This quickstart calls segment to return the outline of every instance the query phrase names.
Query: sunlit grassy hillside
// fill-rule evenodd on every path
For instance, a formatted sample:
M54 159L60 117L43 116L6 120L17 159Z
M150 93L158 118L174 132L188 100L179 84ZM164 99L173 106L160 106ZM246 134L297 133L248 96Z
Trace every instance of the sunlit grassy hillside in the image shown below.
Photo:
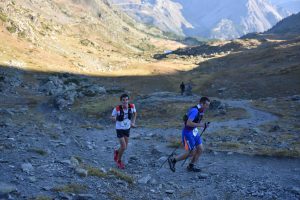
M134 21L125 14L117 10L105 1L73 1L69 0L41 1L0 1L0 64L18 67L23 69L43 71L64 71L96 75L119 71L134 63L146 63L145 59L150 57L152 53L165 49L174 49L180 45L175 42L169 42L164 39L160 31L154 28L147 27Z

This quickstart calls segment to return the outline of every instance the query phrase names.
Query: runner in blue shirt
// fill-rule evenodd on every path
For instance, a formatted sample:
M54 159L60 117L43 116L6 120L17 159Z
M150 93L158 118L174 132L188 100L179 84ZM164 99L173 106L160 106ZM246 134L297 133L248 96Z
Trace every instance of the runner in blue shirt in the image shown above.
M209 108L210 102L210 100L206 97L202 97L200 100L198 105L191 108L189 110L185 117L185 123L184 127L182 131L182 141L187 152L184 153L176 157L172 157L168 159L169 166L172 171L175 172L175 166L176 162L183 160L184 160L189 156L191 156L191 161L188 166L186 170L196 172L202 171L200 169L195 167L194 165L195 165L204 149L201 137L199 133L198 127L202 127L205 128L208 124L204 123L201 123L205 110Z

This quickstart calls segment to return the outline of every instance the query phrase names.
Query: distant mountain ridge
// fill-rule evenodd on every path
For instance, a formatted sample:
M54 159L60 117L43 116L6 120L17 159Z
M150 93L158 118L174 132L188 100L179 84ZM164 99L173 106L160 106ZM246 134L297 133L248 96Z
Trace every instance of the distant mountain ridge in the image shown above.
M170 0L148 0L144 1L138 0L111 0L113 6L121 8L127 12L131 16L141 22L159 27L162 31L172 32L179 35L184 35L183 29L181 28L182 26L190 28L194 27L183 17L181 11L183 6L179 4Z
M230 39L237 38L251 32L263 32L269 29L279 21L288 16L289 12L283 10L276 7L267 0L241 0L237 1L227 0L150 0L139 1L111 0L111 3L125 10L128 14L145 23L154 25L167 32L172 32L179 35L191 36L203 38L220 39Z
M287 11L292 14L296 14L296 13L300 12L300 0L268 0L273 4L277 6L277 7L281 9L285 9Z

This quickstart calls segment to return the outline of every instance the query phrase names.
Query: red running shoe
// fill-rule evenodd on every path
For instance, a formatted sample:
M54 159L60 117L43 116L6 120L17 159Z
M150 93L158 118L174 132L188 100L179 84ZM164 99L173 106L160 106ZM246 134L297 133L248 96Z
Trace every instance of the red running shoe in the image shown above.
M117 162L118 158L118 150L114 150L114 161Z
M120 169L125 169L125 165L120 159L117 163L117 167Z

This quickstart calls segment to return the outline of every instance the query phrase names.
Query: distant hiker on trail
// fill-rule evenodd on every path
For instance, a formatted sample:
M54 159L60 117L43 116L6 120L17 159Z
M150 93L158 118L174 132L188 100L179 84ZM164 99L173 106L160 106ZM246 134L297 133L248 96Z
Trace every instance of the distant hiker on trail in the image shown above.
M119 105L113 109L112 114L112 118L116 123L116 131L120 144L120 146L118 150L114 150L114 160L116 163L118 168L123 169L125 168L125 166L121 159L123 154L127 147L130 133L130 129L131 127L135 127L135 122L137 114L136 109L134 104L129 104L129 96L126 94L122 94L120 97L121 105Z
M208 125L208 123L201 123L205 110L209 108L210 100L206 97L202 97L199 102L199 104L189 109L187 113L184 117L184 127L182 131L182 142L184 145L186 152L176 157L170 157L168 160L169 166L172 171L175 172L175 166L176 162L187 159L187 157L191 156L191 160L187 168L188 171L198 172L201 171L200 169L195 167L195 165L204 149L203 145L202 144L202 139L197 128L200 127L206 128Z
M192 94L192 84L190 81L188 84L187 82L187 86L185 92L187 96L191 96Z
M185 91L185 85L183 81L180 85L181 95L183 95Z

